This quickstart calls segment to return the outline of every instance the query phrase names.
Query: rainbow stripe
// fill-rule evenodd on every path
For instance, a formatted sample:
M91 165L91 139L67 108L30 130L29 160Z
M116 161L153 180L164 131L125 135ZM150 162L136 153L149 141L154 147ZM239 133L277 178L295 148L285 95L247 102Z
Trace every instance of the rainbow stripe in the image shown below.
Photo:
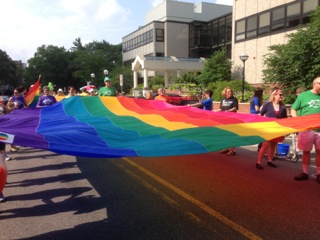
M30 88L28 92L26 93L25 98L26 101L28 106L33 105L34 105L33 102L37 101L38 97L40 93L40 77L35 84L31 87Z
M123 97L71 97L63 100L54 105L40 109L29 109L17 110L0 118L1 131L15 135L14 144L49 150L57 153L90 157L103 157L146 156L150 157L195 154L217 151L232 146L243 146L255 144L281 136L309 129L320 128L320 114L303 117L276 120L255 115L223 112L211 112L184 106L174 106L164 102Z
M1 133L0 134L0 141L5 141L9 139L7 138L9 138L7 134Z

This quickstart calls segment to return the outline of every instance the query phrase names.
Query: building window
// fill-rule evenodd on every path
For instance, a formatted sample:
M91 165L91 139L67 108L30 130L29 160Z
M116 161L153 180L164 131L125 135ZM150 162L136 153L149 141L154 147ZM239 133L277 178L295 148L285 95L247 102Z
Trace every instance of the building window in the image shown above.
M236 23L236 41L242 40L245 39L245 19L241 20L237 22Z
M270 30L270 12L265 12L267 13L260 14L259 17L258 34L259 35L261 35L269 32Z
M247 23L246 36L247 38L256 37L257 35L257 16L254 16L247 18Z
M164 29L156 29L156 41L159 42L164 42Z
M303 7L302 5L303 11L302 9L303 18L302 20L303 24L309 23L310 21L309 13L314 10L315 10L318 5L319 5L318 0L306 0L304 1L303 2Z
M320 0L298 0L282 5L283 6L273 8L260 13L255 14L242 19L237 20L235 24L235 40L236 42L255 37L267 34L272 34L272 32L276 33L280 30L285 31L290 28L296 27L301 24L305 24L310 22L310 13L316 9L320 5ZM255 26L257 23L257 31Z
M300 19L301 7L300 3L294 3L296 4L289 5L287 8L287 17L286 26L289 27L294 27L300 25Z
M283 29L285 25L284 26L285 20L285 7L281 7L272 11L272 15L271 30L273 31L281 29Z

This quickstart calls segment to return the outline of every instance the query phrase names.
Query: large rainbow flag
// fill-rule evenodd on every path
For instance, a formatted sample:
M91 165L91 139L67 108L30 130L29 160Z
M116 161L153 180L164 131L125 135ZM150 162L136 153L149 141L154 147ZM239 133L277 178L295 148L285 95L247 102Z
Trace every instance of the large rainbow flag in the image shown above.
M320 114L302 117L282 119L278 120L249 114L222 112L211 112L185 106L173 106L162 101L158 101L120 97L80 97L68 98L49 107L29 109L16 109L10 114L0 116L0 131L15 135L14 144L49 150L61 154L99 158L111 158L128 156L168 156L207 153L233 146L242 146L255 144L294 132L298 132L308 129L320 128Z

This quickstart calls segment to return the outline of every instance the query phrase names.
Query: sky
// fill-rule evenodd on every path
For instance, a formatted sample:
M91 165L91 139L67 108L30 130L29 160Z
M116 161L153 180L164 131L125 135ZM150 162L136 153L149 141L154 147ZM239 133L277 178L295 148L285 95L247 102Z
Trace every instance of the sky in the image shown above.
M5 51L12 60L21 60L26 63L28 59L33 57L39 47L43 45L52 45L69 49L73 46L73 43L76 38L81 38L82 43L84 44L94 41L100 42L104 40L112 44L117 44L121 43L123 37L138 29L138 26L145 26L145 14L154 7L160 4L164 0L62 0L12 0L8 1L0 1L0 50ZM203 0L206 2L228 5L232 5L233 0ZM198 4L201 0L184 0L182 1Z

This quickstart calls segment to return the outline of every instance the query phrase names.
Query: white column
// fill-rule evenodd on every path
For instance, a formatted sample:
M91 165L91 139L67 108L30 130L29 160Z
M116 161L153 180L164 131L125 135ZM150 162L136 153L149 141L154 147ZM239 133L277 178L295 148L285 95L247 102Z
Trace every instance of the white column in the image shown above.
M165 71L165 88L167 88L169 84L169 76L168 71Z
M145 68L144 71L144 88L148 88L148 72Z
M138 87L138 72L136 71L134 71L134 88L133 86L134 89Z

